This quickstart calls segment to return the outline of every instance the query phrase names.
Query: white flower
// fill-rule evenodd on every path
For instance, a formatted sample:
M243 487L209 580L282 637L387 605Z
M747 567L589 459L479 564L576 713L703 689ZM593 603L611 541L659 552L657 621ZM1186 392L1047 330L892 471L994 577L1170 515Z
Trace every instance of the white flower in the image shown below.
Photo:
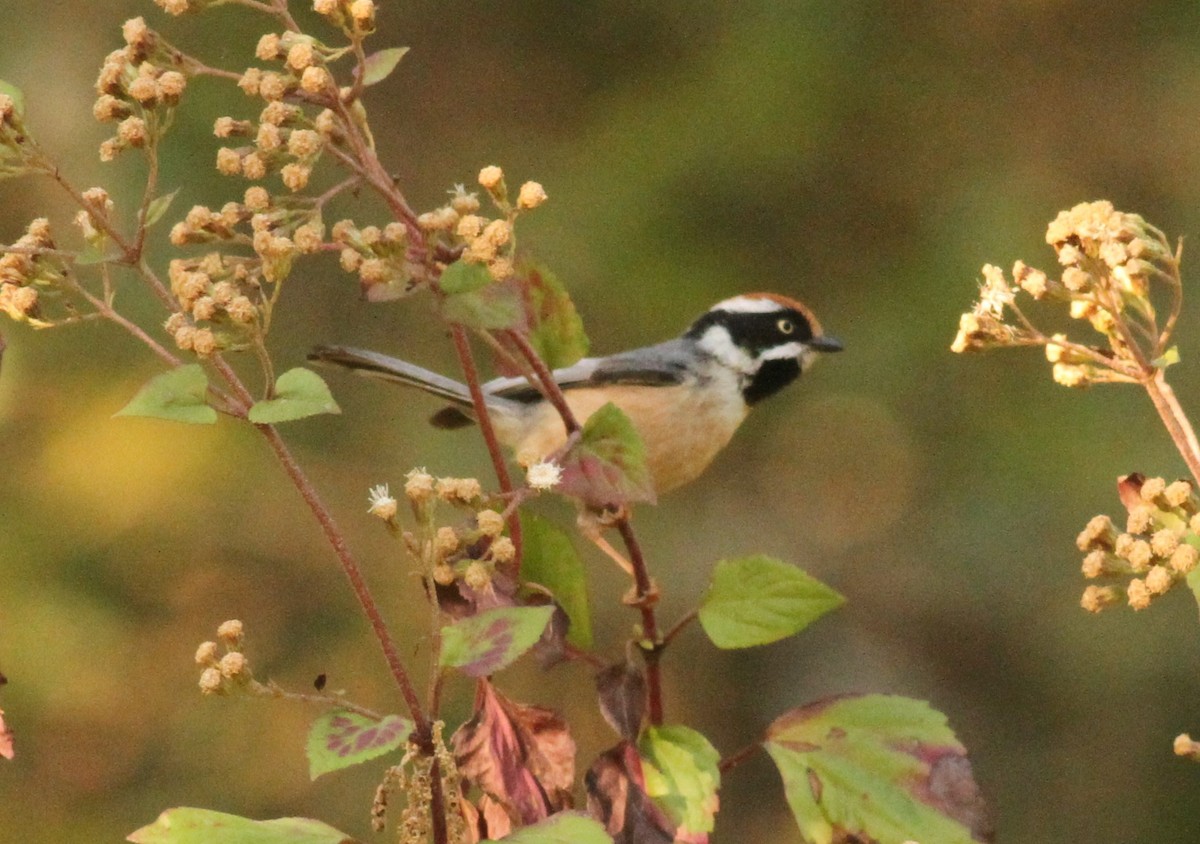
M998 267L989 264L983 267L984 282L981 286L980 299L976 307L976 315L989 315L998 319L1002 317L1004 308L1013 301L1014 295L1013 289L1005 279L1003 273Z
M397 501L390 494L388 485L384 484L373 487L369 490L369 499L370 505L368 513L386 521L393 519L397 512Z
M562 478L562 467L552 461L540 461L533 464L527 469L526 480L529 486L536 490L551 490L560 483Z

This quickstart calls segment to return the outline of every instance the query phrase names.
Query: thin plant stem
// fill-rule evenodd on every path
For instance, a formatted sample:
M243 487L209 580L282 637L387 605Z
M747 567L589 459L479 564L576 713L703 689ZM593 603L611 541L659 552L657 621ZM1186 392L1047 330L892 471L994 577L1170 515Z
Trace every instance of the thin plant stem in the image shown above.
M515 346L537 375L541 385L541 391L556 409L561 417L569 435L581 429L581 425L566 401L564 394L555 380L551 371L532 346L525 335L515 330L509 330L504 334Z
M642 648L646 669L648 717L653 725L661 725L664 721L660 661L663 644L659 637L657 620L654 607L658 597L647 567L644 556L627 512L615 522L628 552L635 588L635 603L641 614L643 636L650 645ZM517 331L507 331L506 336L534 370L541 384L542 392L559 413L569 436L575 436L581 429L580 423L567 403L560 385L555 381L552 373L525 336Z
M387 662L416 726L418 735L428 737L430 725L410 676L401 659L386 623L339 526L317 491L274 426L260 424L255 426L265 438L284 470L312 512L339 561L383 651ZM211 362L236 396L247 408L253 404L253 397L230 366L218 355L213 355Z
M1192 426L1181 406L1173 390L1167 382L1164 371L1157 369L1142 382L1167 430L1189 470L1194 481L1200 483L1200 443Z
M761 744L755 743L746 746L732 754L721 759L717 766L722 774L727 773L752 757L761 749Z
M693 609L677 621L664 635L662 639L661 647L664 648L668 645L684 630L693 622L698 618L698 610Z
M449 837L444 794L442 788L440 762L434 755L430 771L430 810L433 840L435 844L447 844ZM432 746L430 750L432 755Z
M334 707L354 712L376 721L381 721L385 716L377 711L364 707L346 699L340 695L334 695L322 693L306 693L289 691L282 688L272 681L265 683L252 681L248 689L253 693L260 696L316 705L326 707Z
M622 516L616 524L628 551L636 588L637 605L641 614L643 635L650 645L642 648L646 669L648 717L652 725L661 725L663 721L663 708L660 663L662 647L658 634L658 627L654 606L657 599L654 586L649 574L641 548L628 516Z
M84 297L95 309L99 316L114 323L144 344L158 357L173 368L181 365L182 361L154 339L143 329L117 312L105 299L94 295L73 279L68 282L76 293Z
M502 494L506 496L513 494L514 486L501 447L497 439L480 382L478 371L465 329L460 325L451 325L452 335L458 357L471 397L478 424L483 435ZM514 576L519 574L522 557L522 536L518 513L514 509L507 518L510 535L516 549L514 557Z

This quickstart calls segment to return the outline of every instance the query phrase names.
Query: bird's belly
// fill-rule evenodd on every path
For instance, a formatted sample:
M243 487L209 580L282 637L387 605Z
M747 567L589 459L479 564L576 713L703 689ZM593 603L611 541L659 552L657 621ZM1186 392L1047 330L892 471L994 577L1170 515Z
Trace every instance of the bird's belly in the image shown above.
M629 417L646 445L648 466L657 493L661 494L692 480L701 473L728 442L747 414L748 409L738 393L718 395L716 390L698 391L691 386L651 387L630 385L606 387L602 389L579 388L565 391L567 402L581 424L607 402L613 402ZM513 419L497 426L500 437L512 447L520 463L528 465L552 453L566 442L565 426L548 402L539 402L520 420Z

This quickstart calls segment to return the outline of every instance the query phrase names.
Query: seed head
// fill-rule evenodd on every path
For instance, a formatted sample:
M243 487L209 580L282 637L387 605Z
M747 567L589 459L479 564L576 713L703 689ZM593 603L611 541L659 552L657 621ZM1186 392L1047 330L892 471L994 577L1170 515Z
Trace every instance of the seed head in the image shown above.
M207 641L200 644L196 651L195 658L196 664L204 666L215 667L218 661L217 653L218 649L217 643L212 641Z
M1145 609L1149 606L1152 595L1144 580L1136 579L1131 580L1127 588L1128 605L1135 610L1140 610Z
M1146 589L1153 595L1159 595L1163 594L1169 590L1173 584L1174 579L1169 569L1161 565L1155 565L1150 569L1145 578Z
M499 536L503 531L505 527L505 520L501 514L493 510L481 510L476 515L476 519L477 527L482 534L486 536L493 537Z
M410 500L417 503L429 500L434 494L435 481L434 477L423 469L414 469L406 474L405 493Z
M1104 587L1093 585L1086 587L1081 598L1081 606L1086 610L1094 613L1099 612L1108 606L1118 603L1122 599L1119 590L1114 587Z
M469 587L477 591L481 591L487 588L491 582L491 571L487 565L478 561L474 561L467 568L464 574L464 583Z
M537 207L544 203L548 197L541 184L533 181L523 183L520 189L517 203L518 207L524 209L532 209Z
M206 695L212 695L224 693L224 679L219 668L215 667L210 667L204 669L201 673L199 681L199 687L202 693Z

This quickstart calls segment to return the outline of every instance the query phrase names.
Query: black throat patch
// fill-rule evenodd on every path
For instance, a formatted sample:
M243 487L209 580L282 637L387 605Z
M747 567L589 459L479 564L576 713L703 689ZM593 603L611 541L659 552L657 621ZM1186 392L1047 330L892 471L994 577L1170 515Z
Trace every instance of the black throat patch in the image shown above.
M742 390L743 397L748 405L753 405L777 392L798 378L801 373L800 362L795 358L789 358L764 360L756 373L752 375Z

